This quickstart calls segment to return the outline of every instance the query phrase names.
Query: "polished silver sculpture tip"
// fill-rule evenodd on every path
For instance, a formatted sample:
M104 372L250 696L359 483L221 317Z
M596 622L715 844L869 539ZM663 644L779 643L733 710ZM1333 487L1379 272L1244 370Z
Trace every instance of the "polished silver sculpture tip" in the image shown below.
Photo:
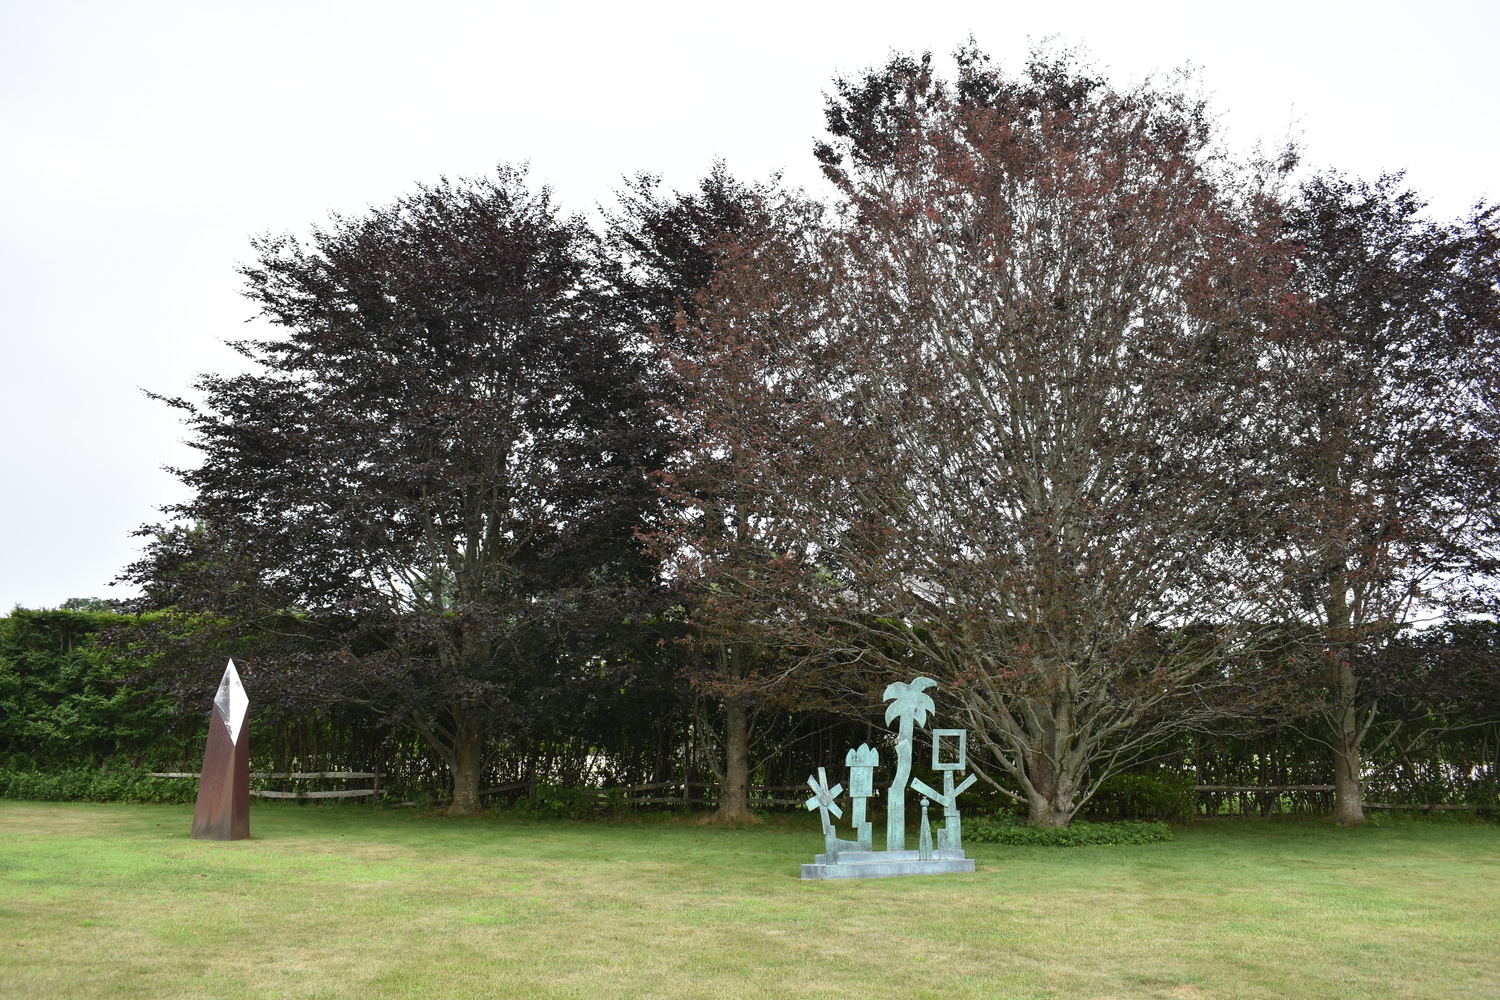
M228 663L215 698L214 703L229 732L231 744L237 744L239 732L248 709L248 698L234 664L231 658Z

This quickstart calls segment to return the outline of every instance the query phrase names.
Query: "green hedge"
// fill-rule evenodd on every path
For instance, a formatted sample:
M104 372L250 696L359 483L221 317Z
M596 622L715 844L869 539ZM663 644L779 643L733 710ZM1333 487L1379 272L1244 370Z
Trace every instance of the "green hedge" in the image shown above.
M1138 845L1165 842L1173 839L1171 831L1165 823L1158 821L1128 821L1112 823L1095 823L1079 820L1064 828L1047 828L1031 827L1011 818L1003 817L995 819L977 819L964 822L963 835L965 841L1011 845L1068 847L1104 845Z
M194 779L153 779L145 769L118 769L76 768L49 772L25 770L0 770L0 798L15 800L156 803L193 803L196 798L198 782Z
M33 769L57 774L70 769L100 768L117 759L140 764L179 760L194 747L200 753L208 716L206 710L179 716L168 697L143 685L133 677L146 665L127 650L99 647L99 634L114 629L126 634L144 620L105 612L15 608L0 620L0 767L19 772Z
M1127 820L1152 820L1182 824L1191 822L1197 810L1197 797L1191 777L1170 774L1118 773L1105 780L1084 808L1091 819L1108 821Z

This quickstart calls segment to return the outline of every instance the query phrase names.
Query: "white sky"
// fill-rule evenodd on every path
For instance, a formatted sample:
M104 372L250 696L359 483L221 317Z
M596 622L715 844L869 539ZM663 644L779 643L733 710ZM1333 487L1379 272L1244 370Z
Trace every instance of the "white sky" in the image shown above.
M250 234L305 230L332 211L357 212L439 176L483 174L500 161L531 160L533 178L551 184L567 207L583 211L608 198L622 175L648 169L685 188L719 156L749 179L782 167L793 183L816 184L811 151L831 77L882 62L891 49L947 54L970 33L1006 66L1016 67L1032 39L1084 44L1115 81L1194 63L1238 147L1300 134L1308 163L1368 176L1402 167L1439 216L1458 216L1479 197L1498 198L1500 2L1412 3L1000 2L520 3L236 2L157 3L0 0L0 608L53 606L72 596L124 596L106 585L139 547L128 534L183 490L161 466L193 462L175 415L140 392L183 393L197 373L237 367L223 340L247 333L235 264L247 260Z

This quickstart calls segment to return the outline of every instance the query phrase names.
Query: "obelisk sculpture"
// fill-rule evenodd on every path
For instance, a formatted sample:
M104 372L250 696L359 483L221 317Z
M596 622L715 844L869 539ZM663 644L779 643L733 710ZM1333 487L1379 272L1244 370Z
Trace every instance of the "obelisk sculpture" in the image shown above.
M232 660L226 668L214 701L191 833L192 839L219 840L247 839L249 835L249 773L248 732L244 724L249 701Z

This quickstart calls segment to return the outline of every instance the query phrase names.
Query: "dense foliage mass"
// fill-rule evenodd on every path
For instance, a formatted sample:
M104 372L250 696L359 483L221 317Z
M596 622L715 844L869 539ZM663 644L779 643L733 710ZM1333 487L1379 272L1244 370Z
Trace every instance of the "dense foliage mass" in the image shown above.
M1065 827L1030 826L1013 823L979 821L965 827L965 838L972 841L1020 846L1043 846L1058 847L1138 845L1170 841L1173 837L1169 828L1164 822L1130 821L1104 824L1080 821Z
M9 768L21 770L113 765L135 767L164 758L175 759L184 747L201 739L201 725L183 725L172 700L130 682L142 665L123 648L103 648L94 640L105 629L129 627L131 618L111 613L68 608L38 611L17 608L0 621L0 754Z
M145 595L86 656L67 644L63 612L15 612L1 653L6 745L42 767L148 756L164 719L198 718L228 654L240 661L276 759L384 769L414 790L443 776L454 812L474 812L495 789L538 788L532 810L586 812L598 798L557 789L641 784L688 802L701 781L726 821L751 818L752 786L786 786L871 738L884 685L922 673L939 679L938 717L967 726L975 769L1038 828L1066 827L1076 815L1177 820L1200 808L1332 807L1340 823L1362 822L1365 798L1493 805L1500 760L1500 657L1493 623L1500 549L1500 215L1483 205L1455 224L1434 222L1399 178L1296 177L1296 158L1235 162L1205 105L1172 82L1119 88L1069 55L1042 51L1010 74L969 45L944 80L928 58L903 57L834 85L816 155L833 190L828 198L734 178L722 164L688 193L637 176L597 230L516 171L434 185L298 238L262 239L244 276L266 332L237 344L250 371L203 378L179 407L203 461L180 475L192 491L125 574Z

